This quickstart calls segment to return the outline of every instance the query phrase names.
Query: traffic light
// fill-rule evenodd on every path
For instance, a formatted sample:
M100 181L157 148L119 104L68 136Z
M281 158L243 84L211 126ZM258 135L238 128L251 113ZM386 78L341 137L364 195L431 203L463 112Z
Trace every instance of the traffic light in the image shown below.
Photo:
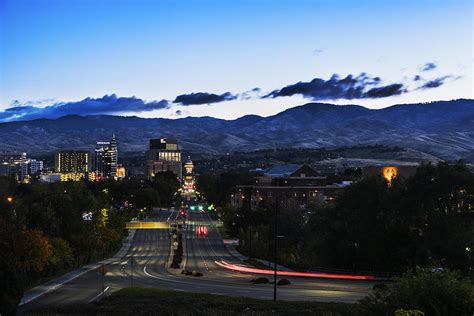
M186 216L186 212L183 210L181 210L179 214L181 217L185 218Z

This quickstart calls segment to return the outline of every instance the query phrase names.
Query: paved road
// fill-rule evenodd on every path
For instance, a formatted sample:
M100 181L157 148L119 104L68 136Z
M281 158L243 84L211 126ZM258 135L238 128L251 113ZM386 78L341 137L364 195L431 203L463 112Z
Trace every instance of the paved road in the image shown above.
M257 276L230 271L217 265L214 261L225 260L232 263L242 263L228 252L216 228L212 225L208 226L208 236L197 235L196 228L202 222L203 226L209 223L210 219L207 214L189 213L189 219L197 223L187 226L183 233L185 258L183 263L186 269L203 273L203 277L186 276L181 274L181 269L174 269L168 268L171 248L170 230L136 230L132 245L124 257L113 260L107 267L108 272L104 278L106 292L102 295L102 275L96 270L85 273L55 290L45 294L33 301L20 307L19 313L35 308L51 305L85 303L99 299L103 295L108 295L112 292L132 285L132 264L133 266L133 286L142 287L156 287L180 291L199 292L233 296L243 296L267 299L273 298L273 286L269 284L263 285L255 285L248 282ZM278 288L278 298L286 300L307 300L353 302L364 297L372 287L373 283L365 281L329 280L317 279L289 278L292 284L287 286ZM178 211L163 210L155 213L149 220L154 221L174 221L178 216Z

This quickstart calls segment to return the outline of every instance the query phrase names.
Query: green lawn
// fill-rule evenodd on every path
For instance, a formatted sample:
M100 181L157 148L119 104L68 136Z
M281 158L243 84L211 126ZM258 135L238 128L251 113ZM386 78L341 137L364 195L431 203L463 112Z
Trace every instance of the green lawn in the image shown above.
M74 315L188 315L315 315L325 316L348 315L359 315L358 309L355 304L307 302L271 301L239 297L232 297L195 293L189 293L158 289L132 288L126 288L114 293L109 297L97 303L89 304L48 308L28 313L27 315L59 315L63 314Z

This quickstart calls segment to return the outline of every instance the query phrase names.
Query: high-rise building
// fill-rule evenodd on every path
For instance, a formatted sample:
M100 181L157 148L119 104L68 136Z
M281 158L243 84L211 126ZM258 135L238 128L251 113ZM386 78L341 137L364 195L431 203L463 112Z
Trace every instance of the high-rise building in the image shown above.
M146 174L148 178L154 177L156 173L171 171L178 177L181 178L182 174L181 153L179 149L178 143L176 139L161 138L159 139L151 139L149 143L149 149L146 153Z
M30 175L37 175L43 171L43 161L41 160L32 159L28 159L28 170Z
M96 145L94 161L94 170L99 178L117 178L118 155L117 144L114 133L111 141L98 141Z
M56 172L61 173L86 173L90 172L91 161L90 157L90 153L87 151L58 151L55 156L55 168Z
M29 168L29 172L31 175L35 175L39 173L43 170L43 161L38 160L34 159L30 159L28 160Z

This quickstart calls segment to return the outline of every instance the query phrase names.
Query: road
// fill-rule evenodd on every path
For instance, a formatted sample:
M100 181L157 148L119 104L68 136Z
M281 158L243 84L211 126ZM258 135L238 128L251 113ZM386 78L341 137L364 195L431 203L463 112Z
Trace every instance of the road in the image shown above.
M86 303L91 302L122 288L131 286L142 287L155 287L179 291L208 293L221 295L240 296L267 299L273 299L273 285L269 284L254 285L249 282L255 275L234 272L217 265L215 261L224 260L231 263L241 263L238 259L232 256L227 250L216 228L209 224L210 219L207 214L189 212L188 219L196 224L186 226L182 231L184 244L184 262L186 270L202 272L203 277L181 275L181 269L168 269L171 249L170 231L163 229L155 230L140 229L135 232L132 244L125 256L113 260L106 266L107 272L104 278L106 293L102 294L102 276L97 270L89 271L30 302L21 306L18 310L19 314L27 310L52 305ZM288 278L293 284L278 288L278 299L287 300L306 300L352 302L359 300L368 294L374 284L366 281L293 278ZM154 221L169 221L174 222L178 216L178 211L161 210L155 213L147 220ZM196 228L201 223L208 226L208 234L204 236L197 235Z

